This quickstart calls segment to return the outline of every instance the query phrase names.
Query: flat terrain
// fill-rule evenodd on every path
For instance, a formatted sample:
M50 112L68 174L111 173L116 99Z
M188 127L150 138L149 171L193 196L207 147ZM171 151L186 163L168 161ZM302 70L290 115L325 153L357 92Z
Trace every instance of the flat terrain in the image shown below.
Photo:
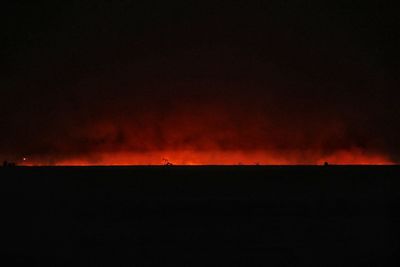
M397 266L400 243L400 166L229 166L221 167L211 166L197 167L161 166L157 167L28 167L0 168L2 229L1 241L4 246L2 261L11 261L6 266L20 265L31 266L381 266Z

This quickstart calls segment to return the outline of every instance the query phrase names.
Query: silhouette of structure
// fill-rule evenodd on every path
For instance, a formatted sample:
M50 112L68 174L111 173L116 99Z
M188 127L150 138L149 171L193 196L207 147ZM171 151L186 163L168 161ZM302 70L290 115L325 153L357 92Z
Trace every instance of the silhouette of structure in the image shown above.
M161 159L164 161L164 165L167 166L172 166L173 164L167 159L165 158Z

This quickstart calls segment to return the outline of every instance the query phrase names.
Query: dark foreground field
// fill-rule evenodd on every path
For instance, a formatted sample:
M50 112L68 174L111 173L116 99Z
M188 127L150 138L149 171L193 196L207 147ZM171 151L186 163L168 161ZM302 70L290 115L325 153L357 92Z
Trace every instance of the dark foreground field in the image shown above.
M400 166L364 166L264 167L260 166L204 167L175 167L98 167L76 168L0 168L1 198L1 240L3 247L2 266L24 265L29 266L280 266L398 266L400 231Z

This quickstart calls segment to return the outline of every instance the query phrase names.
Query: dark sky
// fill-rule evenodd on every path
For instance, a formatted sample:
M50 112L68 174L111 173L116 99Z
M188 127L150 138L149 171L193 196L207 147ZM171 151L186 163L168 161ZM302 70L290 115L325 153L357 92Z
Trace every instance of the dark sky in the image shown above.
M161 1L81 1L32 1L25 3L10 1L1 4L0 81L0 157L18 161L25 156L33 163L46 164L77 158L84 161L98 157L93 162L108 164L99 155L118 153L149 153L157 151L171 151L190 151L204 155L215 151L248 153L262 151L288 159L288 163L314 163L325 158L335 158L334 154L347 153L382 158L394 162L400 162L399 53L400 22L395 8L381 1Z

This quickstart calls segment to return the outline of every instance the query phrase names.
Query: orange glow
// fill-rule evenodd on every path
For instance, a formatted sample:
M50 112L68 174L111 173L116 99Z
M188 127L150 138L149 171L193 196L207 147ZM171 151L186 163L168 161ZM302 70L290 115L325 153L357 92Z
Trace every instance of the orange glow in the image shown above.
M165 165L163 158L176 165L320 165L326 162L333 164L367 164L371 165L394 164L391 155L385 152L384 141L372 136L362 129L357 129L345 122L334 118L320 118L318 113L312 118L297 117L292 113L286 113L281 120L275 115L268 116L255 110L242 112L222 106L213 107L208 103L203 107L196 108L179 105L162 113L155 112L145 112L139 115L130 113L117 115L112 112L107 116L100 116L77 125L66 127L64 132L59 135L41 139L21 148L20 159L16 162L20 165Z
M324 156L320 155L314 155L310 152L296 153L293 152L285 153L259 151L253 152L231 151L192 151L188 150L184 151L165 151L138 153L124 152L106 153L98 154L95 156L86 157L84 156L67 158L54 161L48 161L45 159L33 160L29 160L19 163L22 165L31 166L42 165L65 166L126 165L161 165L165 164L164 158L174 165L316 165L320 165L327 161L331 164L378 165L395 164L385 156L376 154L368 154L356 149L348 151L339 151L329 155Z

